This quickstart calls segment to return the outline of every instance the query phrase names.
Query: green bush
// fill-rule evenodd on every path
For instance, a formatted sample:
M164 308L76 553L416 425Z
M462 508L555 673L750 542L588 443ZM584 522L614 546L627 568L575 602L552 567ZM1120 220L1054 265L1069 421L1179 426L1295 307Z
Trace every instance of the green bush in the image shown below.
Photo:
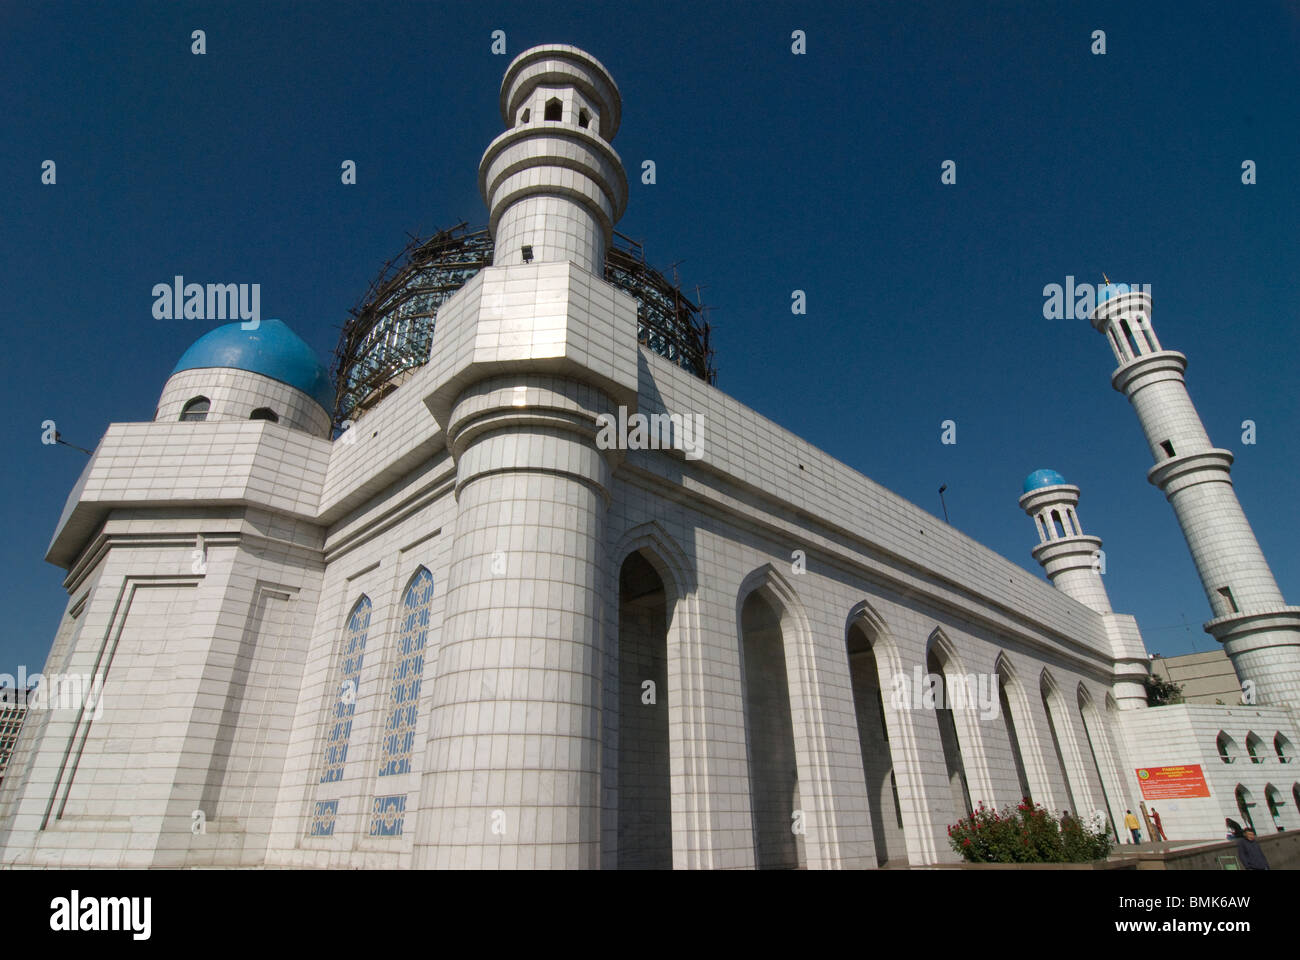
M969 863L1020 863L1087 862L1106 858L1110 852L1111 838L1104 828L1098 833L1077 819L1066 815L1059 821L1041 806L1032 804L1026 797L1013 811L1007 806L1000 812L981 805L975 813L948 828L950 845Z

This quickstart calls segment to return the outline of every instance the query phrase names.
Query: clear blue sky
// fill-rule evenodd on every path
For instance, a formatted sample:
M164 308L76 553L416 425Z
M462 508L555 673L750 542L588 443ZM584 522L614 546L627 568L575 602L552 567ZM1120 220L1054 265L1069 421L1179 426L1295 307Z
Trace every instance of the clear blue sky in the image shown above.
M1109 387L1112 353L1086 321L1043 319L1043 286L1100 276L1152 284L1155 327L1164 345L1189 355L1189 387L1214 442L1236 452L1236 488L1285 595L1300 604L1300 513L1295 509L1300 176L1300 7L1295 3L607 3L240 3L3 4L0 8L0 211L5 467L0 479L0 574L7 613L0 641L0 672L40 669L65 602L61 572L41 559L85 455L40 443L40 422L53 418L68 441L92 448L110 422L148 420L176 358L210 323L152 318L152 286L180 274L193 281L261 283L263 317L281 317L328 358L343 320L383 262L413 234L486 217L475 183L478 158L501 127L496 94L508 59L535 43L566 42L588 49L609 67L624 93L624 123L615 143L632 175L631 201L620 228L713 305L720 388L936 515L942 482L954 526L1036 573L1034 528L1015 503L1026 473L1050 466L1081 486L1084 531L1104 537L1113 605L1138 617L1150 650L1168 655L1212 647L1200 626L1210 612L1171 509L1144 475L1152 462L1129 404ZM658 184L643 186L635 174L644 158L657 161ZM489 53L492 30L507 31L508 57ZM956 420L958 444L940 445L940 421ZM790 314L793 289L807 291L808 315ZM791 55L791 30L807 31L807 55ZM358 185L340 184L340 163L356 160ZM207 31L207 55L189 53L194 28ZM940 164L957 161L957 185L940 185ZM1240 423L1257 421L1258 444L1242 446ZM1090 54L1092 30L1106 30L1107 55ZM57 161L57 185L39 183L45 159ZM1240 183L1245 159L1257 162L1258 184Z

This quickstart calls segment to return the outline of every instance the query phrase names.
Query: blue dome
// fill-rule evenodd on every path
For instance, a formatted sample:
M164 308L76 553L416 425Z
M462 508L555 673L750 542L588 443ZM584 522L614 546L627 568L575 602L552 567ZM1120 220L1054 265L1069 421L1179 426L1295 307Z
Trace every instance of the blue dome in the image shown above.
M1067 484L1066 479L1056 471L1048 469L1039 469L1028 475L1023 484L1023 492L1027 493L1040 488Z
M278 319L261 320L256 329L245 330L239 321L213 329L198 339L184 353L171 373L204 368L232 368L260 374L293 387L315 399L328 412L332 411L334 396L327 370L309 345Z

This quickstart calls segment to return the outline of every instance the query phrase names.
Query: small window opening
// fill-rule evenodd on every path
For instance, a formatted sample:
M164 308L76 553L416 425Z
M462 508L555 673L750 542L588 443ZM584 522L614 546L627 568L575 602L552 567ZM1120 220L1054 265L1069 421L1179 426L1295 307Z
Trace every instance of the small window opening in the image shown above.
M521 118L521 123L528 123L530 120L530 108L525 108L522 113Z
M561 102L558 98L554 98L546 102L544 118L547 121L560 121L562 118L562 107Z
M1236 613L1240 612L1232 593L1231 588L1227 587L1218 588L1218 593L1226 600L1231 612Z
M1235 743L1224 733L1221 731L1216 741L1217 749L1223 763L1232 763L1235 758L1230 748L1235 748Z
M1060 538L1065 536L1061 517L1058 511L1054 510L1051 513L1051 523L1053 538Z
M1246 743L1247 751L1252 763L1262 763L1264 758L1258 755L1258 748L1263 745L1259 737L1252 732L1248 732Z
M1161 448L1162 448L1168 457L1175 457L1175 451L1171 441L1167 440L1160 443Z
M210 402L208 398L200 396L191 399L184 406L179 419L183 422L188 421L197 422L206 420L210 407Z
M1124 352L1121 348L1119 339L1116 336L1113 328L1107 328L1107 336L1118 359L1122 364L1126 359Z
M534 257L533 248L531 245L523 245L521 250L523 262L528 263L532 262Z
M279 419L278 415L270 408L262 407L253 410L249 416L249 420L263 420L278 424Z
M579 110L579 118L578 122L580 127L585 128L589 127L590 115L589 111L584 108Z
M1125 342L1130 348L1134 357L1137 357L1140 353L1137 346L1137 341L1132 332L1126 319L1120 319L1120 326Z

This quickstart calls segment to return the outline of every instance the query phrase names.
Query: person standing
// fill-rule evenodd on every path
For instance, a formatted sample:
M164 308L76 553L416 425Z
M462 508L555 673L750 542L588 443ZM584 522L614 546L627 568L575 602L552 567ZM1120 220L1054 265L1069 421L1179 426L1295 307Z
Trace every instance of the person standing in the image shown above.
M1154 807L1150 809L1151 818L1153 823L1155 836L1153 839L1157 839L1163 841L1167 840L1158 811Z
M1239 861L1245 870L1269 870L1270 866L1262 850L1257 842L1255 832L1248 827L1236 839L1236 843Z
M1141 840L1140 826L1139 822L1131 809L1126 810L1125 824L1126 828L1130 830L1133 844L1139 844Z

